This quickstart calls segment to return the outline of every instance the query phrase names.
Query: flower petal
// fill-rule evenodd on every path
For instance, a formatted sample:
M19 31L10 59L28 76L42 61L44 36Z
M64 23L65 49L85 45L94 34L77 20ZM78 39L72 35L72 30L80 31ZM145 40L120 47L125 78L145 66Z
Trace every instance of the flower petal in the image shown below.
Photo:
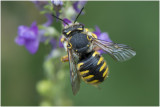
M52 3L57 6L61 5L62 6L63 5L63 1L59 0L51 0Z
M80 2L76 1L73 5L73 9L74 8L76 12L79 12L78 3Z
M98 36L96 37L99 37L101 33L101 31L99 27L97 26L95 26L96 31L92 32Z
M109 37L108 33L104 33L106 32L102 33L101 34L98 38L98 39L103 40L108 42L112 42L112 41Z
M29 30L29 27L22 25L18 27L18 36L23 37L25 32Z
M50 14L46 13L45 15L47 19L47 22L44 24L43 25L47 27L51 25L53 21L53 16Z
M27 40L25 44L25 45L27 49L31 54L35 54L37 51L39 46L39 42L38 39L34 39L36 40Z
M36 22L33 22L31 25L31 27L29 27L22 25L18 27L18 35L15 39L15 42L19 45L25 45L25 46L29 52L33 54L38 50L40 39L41 39L38 33L38 25L37 27Z
M101 31L99 27L97 26L95 27L96 31L92 32L96 34L98 39L103 40L108 42L112 42L112 41L109 37L108 33L105 32L101 33ZM101 54L105 53L102 49L98 50L100 49L96 50Z
M44 11L44 6L48 4L48 1L32 1L38 9L42 11L43 9Z
M73 23L68 19L66 18L62 19L66 22L65 24L63 21L63 25L65 26L68 25L66 23L68 23L68 24Z
M26 39L35 39L37 32L35 31L33 30L35 29L31 30L29 29L31 28L21 25L23 26L19 26L18 29L18 36L19 36Z
M100 53L101 54L105 53L102 49L97 51Z
M83 0L84 1L78 1L74 2L73 7L78 14L83 6L84 8L84 4L85 5L87 1ZM83 12L82 13L83 15Z
M30 28L30 30L34 32L35 36L38 35L38 27L36 23L37 22L33 22Z
M19 45L21 46L25 44L25 42L24 38L18 36L15 38L15 42Z
M57 48L57 42L53 37L50 41L51 44L53 49L56 48Z
M61 41L62 35L59 40L59 47L62 48L64 47Z

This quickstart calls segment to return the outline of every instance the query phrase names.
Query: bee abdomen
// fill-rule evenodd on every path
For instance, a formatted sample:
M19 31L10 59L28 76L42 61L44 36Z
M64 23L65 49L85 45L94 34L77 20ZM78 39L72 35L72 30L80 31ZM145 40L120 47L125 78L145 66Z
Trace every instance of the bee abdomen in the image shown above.
M89 84L98 84L104 81L104 80L108 75L108 71L109 73L108 67L106 61L105 62L103 58L97 51L93 51L90 56L91 57L89 57L85 59L84 59L78 63L78 67L79 73L84 81Z

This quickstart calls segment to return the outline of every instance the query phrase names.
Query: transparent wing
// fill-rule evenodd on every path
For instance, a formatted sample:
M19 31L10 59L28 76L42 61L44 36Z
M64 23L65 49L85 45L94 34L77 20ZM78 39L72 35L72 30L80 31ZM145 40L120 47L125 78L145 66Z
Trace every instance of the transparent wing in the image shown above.
M97 39L93 39L94 44L96 45L106 52L112 57L114 58L112 59L114 59L121 62L131 59L132 57L136 55L136 53L132 48L128 46L123 44L119 44L111 42L109 42Z
M72 91L74 95L76 95L80 88L80 78L78 74L77 67L77 65L74 57L71 49L68 49L68 53L70 68L70 78L72 87Z

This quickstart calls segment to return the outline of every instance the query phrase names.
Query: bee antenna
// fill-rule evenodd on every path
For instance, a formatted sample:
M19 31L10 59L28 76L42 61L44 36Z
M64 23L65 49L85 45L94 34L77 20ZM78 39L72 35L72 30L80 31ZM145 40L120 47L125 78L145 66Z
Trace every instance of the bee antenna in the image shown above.
M80 11L75 20L74 23L76 22L79 16L84 8L84 6Z
M67 22L53 14L52 15L52 16L58 19L68 25L69 25Z

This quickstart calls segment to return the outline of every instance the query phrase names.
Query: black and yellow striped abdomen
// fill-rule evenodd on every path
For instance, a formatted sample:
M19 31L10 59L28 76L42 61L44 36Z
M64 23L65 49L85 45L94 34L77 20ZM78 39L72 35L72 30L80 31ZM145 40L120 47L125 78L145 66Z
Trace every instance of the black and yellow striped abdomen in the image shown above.
M81 59L77 65L77 69L79 70L79 73L82 79L83 80L87 83L92 84L97 84L103 82L106 77L108 76L108 71L109 73L108 67L106 61L105 62L103 58L97 51L93 51L85 58Z

